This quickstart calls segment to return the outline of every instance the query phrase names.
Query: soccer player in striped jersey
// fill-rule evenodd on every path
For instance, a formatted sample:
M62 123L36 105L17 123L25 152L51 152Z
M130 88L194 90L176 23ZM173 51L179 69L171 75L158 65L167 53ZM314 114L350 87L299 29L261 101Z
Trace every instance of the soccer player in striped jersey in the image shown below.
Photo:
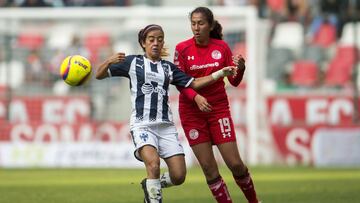
M178 134L173 122L171 110L169 106L169 98L168 93L170 84L182 87L190 87L195 89L199 89L207 85L214 83L218 79L222 77L235 74L235 67L226 67L218 71L211 75L195 79L187 75L171 62L162 59L162 56L168 55L163 48L164 44L164 33L160 25L151 24L140 30L138 34L138 41L145 53L144 55L131 55L125 56L125 53L118 53L105 60L98 68L96 74L96 79L101 79L118 76L130 79L130 87L132 107L132 112L130 122L130 128L133 141L136 149L134 153L136 158L144 162L148 177L141 182L145 197L144 201L150 203L157 203L162 202L162 192L161 187L172 185L179 185L184 182L186 174L186 169L183 148L178 139ZM162 175L163 185L161 184L160 175L160 158L164 159L168 167L169 172Z
M252 179L246 166L241 159L236 142L234 126L230 113L228 100L223 80L219 80L212 85L197 91L203 96L199 96L194 90L187 88L181 90L179 101L179 114L184 131L190 145L201 166L207 182L208 186L217 202L222 203L231 203L232 201L226 185L219 172L218 167L213 152L212 146L216 145L220 152L223 159L233 175L234 180L241 189L249 203L258 203L257 197ZM191 38L180 43L176 46L175 52L174 63L186 73L196 78L210 75L219 70L223 67L237 65L237 71L236 75L228 77L230 84L234 86L238 86L242 80L245 69L245 60L239 55L233 56L229 47L222 39L222 27L214 18L212 11L205 7L197 7L190 14L191 28L194 36ZM211 107L211 111L206 107ZM197 103L191 102L192 99Z

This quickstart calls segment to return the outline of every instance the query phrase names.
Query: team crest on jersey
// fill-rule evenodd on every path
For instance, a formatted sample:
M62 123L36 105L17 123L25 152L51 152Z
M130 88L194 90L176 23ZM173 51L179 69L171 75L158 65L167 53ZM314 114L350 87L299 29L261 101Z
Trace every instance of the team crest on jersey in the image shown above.
M171 68L169 64L165 63L161 66L163 66L163 70L166 77L169 77L170 74L169 71Z
M142 132L144 133L141 133L139 137L145 142L147 141L149 136L148 135L146 132Z
M198 138L199 137L199 133L196 129L192 129L189 131L189 135L190 139L194 140Z
M221 58L222 56L220 51L216 50L214 50L211 54L212 58L217 60Z

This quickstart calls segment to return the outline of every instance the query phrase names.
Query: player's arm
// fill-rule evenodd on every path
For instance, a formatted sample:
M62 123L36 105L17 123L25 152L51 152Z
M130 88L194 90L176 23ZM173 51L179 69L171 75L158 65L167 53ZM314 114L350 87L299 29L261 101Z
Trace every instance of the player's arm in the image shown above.
M96 72L96 79L100 79L99 80L103 79L107 77L109 77L109 75L108 71L109 67L113 64L119 63L125 60L125 53L117 53L109 57L104 61L103 61L97 69Z
M174 63L177 67L179 69L185 73L186 73L185 69L186 65L186 60L184 60L183 52L182 51L178 44L175 48L174 59ZM185 96L188 100L193 101L194 101L195 96L198 94L196 91L189 87L185 87L177 86L176 87L181 94Z
M204 76L205 77L196 78L191 82L190 87L194 89L194 90L198 90L204 87L214 83L220 78L222 78L226 76L231 76L236 74L236 69L238 69L234 66L223 67L222 69L215 72L210 75Z

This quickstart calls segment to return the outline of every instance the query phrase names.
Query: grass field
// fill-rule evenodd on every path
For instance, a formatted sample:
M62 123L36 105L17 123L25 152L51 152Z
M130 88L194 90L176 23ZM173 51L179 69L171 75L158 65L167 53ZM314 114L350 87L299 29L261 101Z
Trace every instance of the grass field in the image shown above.
M0 203L142 203L143 194L139 183L145 175L144 170L140 169L0 169ZM360 202L360 169L321 169L307 168L257 167L251 169L259 197L265 203L341 203ZM210 192L205 183L200 169L196 167L188 170L188 175L185 183L181 186L164 189L164 202L173 203L207 203L216 202L210 197ZM234 203L246 202L242 194L233 181L231 175L226 168L221 168L222 174L229 188Z

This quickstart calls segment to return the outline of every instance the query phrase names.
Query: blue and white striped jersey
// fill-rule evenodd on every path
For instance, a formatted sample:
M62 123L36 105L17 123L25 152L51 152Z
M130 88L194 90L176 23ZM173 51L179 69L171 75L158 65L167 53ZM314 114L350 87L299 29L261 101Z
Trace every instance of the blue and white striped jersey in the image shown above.
M143 125L165 123L173 123L172 113L169 104L169 98L168 93L170 84L187 88L194 79L190 76L187 75L172 63L168 61L164 60L153 62L144 56L142 55L128 55L124 62L110 65L108 72L110 77L119 76L130 78L130 88L131 94L132 112L130 120L130 127L133 127Z

